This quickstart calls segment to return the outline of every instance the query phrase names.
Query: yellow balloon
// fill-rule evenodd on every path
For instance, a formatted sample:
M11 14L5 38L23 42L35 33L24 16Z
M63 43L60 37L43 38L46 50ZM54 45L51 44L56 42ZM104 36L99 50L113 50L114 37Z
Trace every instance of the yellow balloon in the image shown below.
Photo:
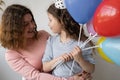
M97 50L100 56L106 61L110 63L115 63L108 57L107 56L103 51L101 47L98 47ZM98 40L97 45L99 45L100 46L103 41L105 41L106 38L104 37L102 37Z

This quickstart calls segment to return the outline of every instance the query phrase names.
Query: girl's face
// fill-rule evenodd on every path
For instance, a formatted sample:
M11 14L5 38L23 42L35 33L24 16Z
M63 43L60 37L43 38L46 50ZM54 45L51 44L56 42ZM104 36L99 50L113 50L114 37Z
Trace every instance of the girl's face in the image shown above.
M25 14L23 18L24 22L23 24L25 28L24 29L24 36L27 38L33 38L34 34L35 23L32 18L31 14L26 14L26 16Z
M52 14L48 13L49 22L48 26L49 26L53 33L58 33L59 34L60 33L62 29L62 25L60 23Z

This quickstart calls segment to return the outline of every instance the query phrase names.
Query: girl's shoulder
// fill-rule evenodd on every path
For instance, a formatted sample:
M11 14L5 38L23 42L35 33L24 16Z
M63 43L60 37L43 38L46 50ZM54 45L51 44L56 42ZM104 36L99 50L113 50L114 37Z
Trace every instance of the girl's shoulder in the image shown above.
M56 40L60 37L58 34L56 35L51 35L49 36L49 40L55 41Z
M51 44L55 43L59 41L59 35L50 35L47 41L47 42Z

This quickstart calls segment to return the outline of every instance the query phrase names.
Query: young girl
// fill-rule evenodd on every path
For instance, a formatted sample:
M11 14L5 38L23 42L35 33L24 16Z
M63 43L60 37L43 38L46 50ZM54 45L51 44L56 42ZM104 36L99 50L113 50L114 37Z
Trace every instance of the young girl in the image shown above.
M43 69L45 72L49 72L52 71L52 74L56 76L63 77L68 77L81 72L84 71L90 73L92 73L94 70L94 60L91 55L92 54L92 50L81 51L81 49L79 48L82 43L87 39L84 34L83 30L82 29L81 39L82 41L78 42L81 44L78 46L77 47L79 35L80 29L80 25L74 21L72 17L69 14L66 9L60 9L56 8L55 4L53 4L48 8L47 13L48 11L48 17L50 21L49 23L50 29L51 29L53 33L57 33L57 35L49 37L46 48L45 53L43 57ZM64 62L64 63L57 67L53 69L53 65L60 60L63 60ZM69 74L70 72L73 60L74 59L75 61L72 72L73 73ZM88 47L90 46L89 44L84 47Z

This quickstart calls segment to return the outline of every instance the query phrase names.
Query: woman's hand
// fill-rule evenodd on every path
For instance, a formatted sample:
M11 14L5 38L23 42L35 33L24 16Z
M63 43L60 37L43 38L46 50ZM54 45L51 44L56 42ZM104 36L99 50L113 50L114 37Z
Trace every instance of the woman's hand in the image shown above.
M74 80L92 80L92 78L91 74L84 71L81 73L77 73L79 74L74 75Z

